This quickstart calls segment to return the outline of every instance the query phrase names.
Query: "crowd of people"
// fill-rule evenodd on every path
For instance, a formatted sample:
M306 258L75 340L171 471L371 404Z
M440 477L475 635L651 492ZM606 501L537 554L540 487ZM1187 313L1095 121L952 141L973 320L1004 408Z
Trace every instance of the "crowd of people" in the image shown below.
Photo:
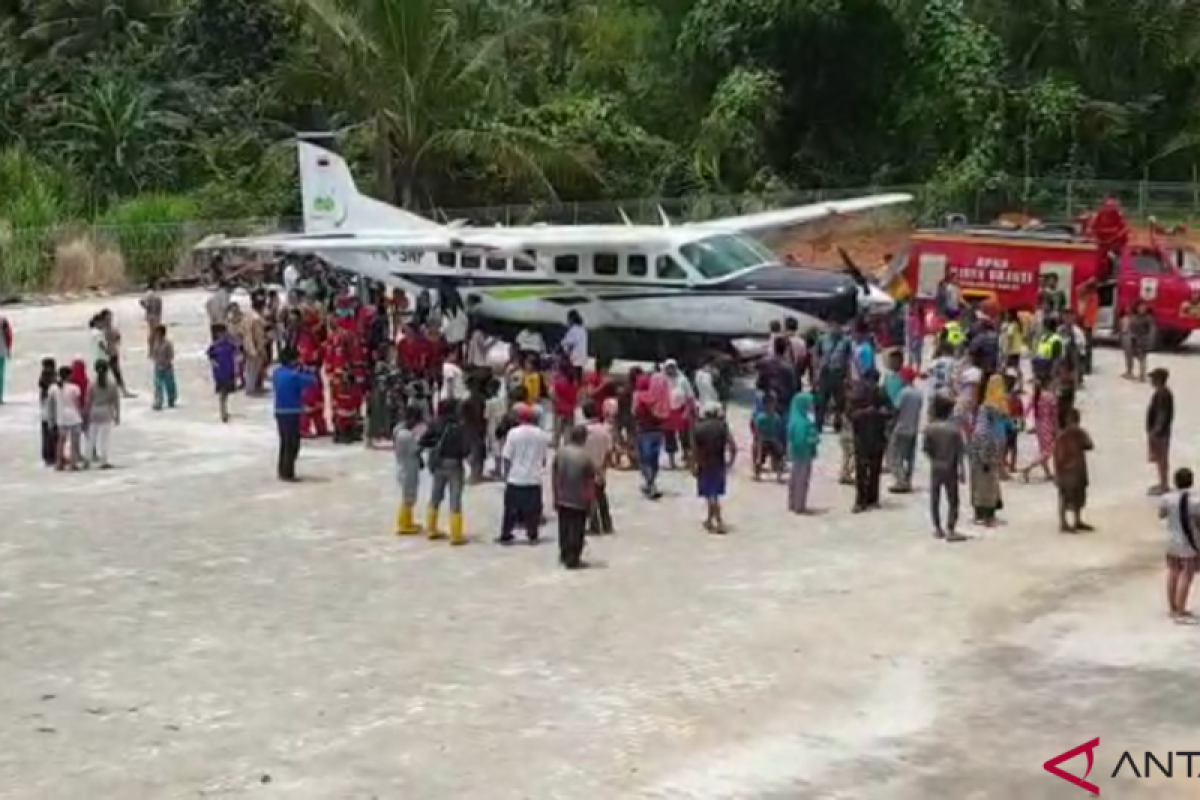
M561 564L581 568L587 533L602 535L615 530L606 487L613 471L636 472L646 501L660 499L659 470L689 470L705 506L704 529L717 535L729 531L721 503L740 452L726 415L733 387L718 357L685 371L675 360L617 375L608 360L590 358L587 329L577 313L567 315L563 339L550 348L532 329L515 338L505 364L494 360L496 340L472 324L468 311L456 296L423 292L409 309L406 295L387 295L378 286L317 292L291 276L282 289L254 289L244 310L223 283L205 303L212 338L207 350L219 419L228 423L230 395L272 396L279 437L278 478L294 482L302 440L321 437L393 450L400 491L394 532L465 544L464 494L471 483L503 481L503 513L496 541L511 545L520 529L529 543L537 543L551 508L557 518ZM840 449L840 482L854 487L853 513L879 509L885 474L890 494L911 494L918 463L925 460L932 535L948 543L967 540L960 518L963 485L973 524L990 528L1002 519L1006 482L1042 476L1057 488L1060 531L1072 533L1094 530L1086 517L1092 444L1077 401L1091 367L1090 340L1056 286L1046 285L1041 306L1031 314L1003 313L962 302L949 282L932 302L908 301L882 329L862 320L803 333L796 319L782 319L769 330L769 353L757 366L754 407L750 420L750 475L785 483L789 512L811 514L810 487L824 432L831 431ZM65 366L45 358L40 379L43 460L58 471L110 466L110 442L127 398L119 330L107 309L91 320L92 353ZM1197 553L1189 534L1200 505L1190 494L1189 472L1169 473L1174 406L1167 370L1146 368L1154 321L1144 307L1130 310L1122 325L1127 378L1152 384L1146 420L1149 456L1157 474L1150 493L1165 496L1162 512L1177 540L1170 554L1172 614L1182 620ZM152 409L171 409L178 403L174 347L163 319L162 299L152 286L141 300L154 389ZM1020 436L1034 434L1034 455L1022 463ZM12 329L4 322L3 353L12 351ZM417 509L427 484L423 519Z

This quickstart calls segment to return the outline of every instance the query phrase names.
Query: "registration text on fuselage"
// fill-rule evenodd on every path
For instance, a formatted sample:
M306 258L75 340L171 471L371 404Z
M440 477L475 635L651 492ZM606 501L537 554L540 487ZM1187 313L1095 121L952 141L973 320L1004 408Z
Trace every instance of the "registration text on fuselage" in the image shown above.
M404 264L420 263L425 256L426 250L414 248L390 248L367 251L370 258L389 263Z

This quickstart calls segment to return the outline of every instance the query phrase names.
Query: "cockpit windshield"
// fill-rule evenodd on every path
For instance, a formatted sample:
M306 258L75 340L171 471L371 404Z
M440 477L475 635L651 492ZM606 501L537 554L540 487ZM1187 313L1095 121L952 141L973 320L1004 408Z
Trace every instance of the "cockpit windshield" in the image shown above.
M746 269L775 261L776 257L772 251L751 237L733 234L717 234L683 245L680 249L681 255L705 278L720 278Z

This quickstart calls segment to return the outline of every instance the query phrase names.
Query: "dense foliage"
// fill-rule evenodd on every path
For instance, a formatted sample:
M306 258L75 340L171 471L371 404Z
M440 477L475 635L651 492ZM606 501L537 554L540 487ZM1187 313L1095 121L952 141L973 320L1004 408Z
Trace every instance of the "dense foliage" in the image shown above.
M1200 3L1177 0L734 0L0 0L0 223L10 230L80 219L102 223L161 218L259 218L290 214L296 202L289 136L298 129L337 129L360 174L375 176L372 191L409 205L456 207L537 200L751 192L814 187L931 182L949 192L1025 176L1190 179L1200 135Z

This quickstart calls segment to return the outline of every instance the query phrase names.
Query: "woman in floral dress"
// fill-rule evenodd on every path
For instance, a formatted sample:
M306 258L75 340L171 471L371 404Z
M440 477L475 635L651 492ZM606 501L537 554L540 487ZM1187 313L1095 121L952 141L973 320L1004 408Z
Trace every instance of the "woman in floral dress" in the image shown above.
M969 485L975 523L991 527L996 523L996 513L1003 508L1001 489L1001 465L1003 454L1003 440L999 434L1003 413L996 402L978 402L974 422L968 443ZM997 374L990 377L985 394L988 399L1003 397L1003 377Z
M1028 482L1030 474L1034 468L1041 467L1047 480L1054 480L1050 465L1053 455L1059 427L1058 395L1051 381L1039 378L1034 389L1033 402L1034 430L1038 445L1038 456L1019 472L1023 480Z

